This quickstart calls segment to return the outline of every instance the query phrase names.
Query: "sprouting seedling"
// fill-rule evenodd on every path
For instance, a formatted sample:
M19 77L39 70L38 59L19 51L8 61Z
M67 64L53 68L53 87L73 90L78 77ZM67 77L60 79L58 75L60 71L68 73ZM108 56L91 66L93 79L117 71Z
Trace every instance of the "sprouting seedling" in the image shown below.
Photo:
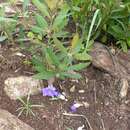
M29 93L26 101L25 102L22 98L18 97L18 99L22 104L23 105L16 110L17 111L19 111L18 117L21 116L21 115L24 111L26 114L26 116L31 115L35 116L35 114L32 110L32 108L40 107L44 107L44 105L35 105L30 102L30 93Z

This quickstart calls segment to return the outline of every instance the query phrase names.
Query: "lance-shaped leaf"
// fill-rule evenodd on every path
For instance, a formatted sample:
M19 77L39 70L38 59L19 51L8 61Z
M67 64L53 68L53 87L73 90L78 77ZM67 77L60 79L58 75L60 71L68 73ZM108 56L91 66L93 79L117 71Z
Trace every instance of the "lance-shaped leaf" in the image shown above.
M43 3L42 3L38 0L32 0L32 2L38 9L43 15L48 17L49 19L50 17L50 16L47 6Z
M63 8L59 13L55 19L53 23L53 30L57 31L58 29L58 31L61 30L67 25L68 20L67 16L68 18L68 14L69 8L66 6L63 7Z
M67 54L67 49L64 47L62 42L55 37L53 37L54 42L57 49L58 49L62 52L66 54Z
M46 71L39 73L33 76L35 78L40 80L44 79L47 80L51 78L55 77L56 74L54 72L50 71Z
M67 72L61 72L60 75L61 77L65 77L78 79L82 77L81 76L79 73L74 73L74 74Z
M70 66L66 69L69 71L73 70L77 71L81 70L85 68L89 65L90 65L90 62L86 63L81 63Z
M78 43L79 39L79 34L77 32L73 37L72 41L71 42L71 47L74 48L75 48Z
M47 29L48 28L48 24L44 17L38 14L36 14L36 21L37 25L43 29Z

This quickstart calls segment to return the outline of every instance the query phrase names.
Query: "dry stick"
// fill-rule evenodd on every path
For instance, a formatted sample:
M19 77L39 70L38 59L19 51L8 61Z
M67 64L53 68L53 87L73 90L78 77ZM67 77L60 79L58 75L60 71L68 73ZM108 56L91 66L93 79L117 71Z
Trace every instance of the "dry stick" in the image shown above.
M101 121L101 123L103 130L107 130L105 128L104 122L101 116L101 114L98 114L97 112L97 114L99 117Z
M96 81L94 79L94 99L96 104L97 102L97 96L96 91L96 87L95 83Z
M88 125L90 129L90 130L94 130L93 129L87 117L83 115L77 114L65 113L63 113L63 115L68 116L81 117L82 117L86 120Z
M27 71L22 71L27 74L34 75L35 73Z
M101 121L103 129L104 130L105 130L105 127L103 119L101 117Z

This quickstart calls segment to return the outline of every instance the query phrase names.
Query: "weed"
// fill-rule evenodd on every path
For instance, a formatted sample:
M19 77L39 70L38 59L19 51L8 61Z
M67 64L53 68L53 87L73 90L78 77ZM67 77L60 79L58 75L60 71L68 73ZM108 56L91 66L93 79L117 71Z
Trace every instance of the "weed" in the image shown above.
M32 110L32 108L41 107L45 107L42 105L35 105L30 102L30 95L29 93L27 99L25 102L22 98L18 97L18 99L22 104L23 105L16 110L17 111L19 111L18 117L22 115L21 114L25 112L26 116L31 115L35 116L35 114Z
M47 3L36 0L37 1L33 1L34 5L38 8L41 13L35 15L36 22L36 26L32 26L32 32L29 32L28 36L32 38L33 42L36 42L41 45L41 48L37 49L41 52L39 54L33 55L33 59L34 67L37 71L39 73L34 76L34 77L40 79L45 79L47 80L53 77L55 77L63 79L67 77L72 78L81 78L80 74L79 74L74 71L78 71L84 68L89 65L90 55L89 57L87 53L86 52L82 53L81 50L83 47L82 42L83 42L81 37L81 40L77 33L73 37L71 43L68 34L69 34L66 30L65 32L65 27L67 26L69 18L69 9L65 1L64 4L63 2L62 8L58 7L55 7L55 10L52 10L52 7L49 7L50 5L47 6ZM70 45L72 46L65 45L65 39L68 39L68 43L72 44ZM86 61L86 63L76 63L77 61L76 60ZM46 17L48 18L46 20L45 16Z

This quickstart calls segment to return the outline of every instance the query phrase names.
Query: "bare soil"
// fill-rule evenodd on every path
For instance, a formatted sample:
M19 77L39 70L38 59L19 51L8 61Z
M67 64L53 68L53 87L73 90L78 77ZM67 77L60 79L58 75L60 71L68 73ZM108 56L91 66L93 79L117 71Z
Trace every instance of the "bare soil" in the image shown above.
M108 74L101 71L95 68L91 65L90 67L81 72L83 77L81 80L76 81L69 79L64 80L66 81L55 81L55 85L61 92L65 92L69 101L51 100L47 97L43 97L42 94L34 95L36 96L31 96L31 102L34 104L44 104L45 108L36 108L32 110L36 115L36 117L30 116L26 117L23 113L19 118L23 121L31 126L37 130L78 130L76 129L84 124L84 130L130 130L130 121L129 117L130 105L130 90L129 90L127 98L122 101L119 96L120 87L120 83L119 79L116 79ZM19 114L16 111L21 105L19 101L14 101L9 99L9 98L5 93L3 89L4 87L4 80L9 77L15 76L26 75L30 76L34 73L31 66L24 63L24 61L30 58L30 57L27 53L25 57L14 55L18 52L20 52L18 45L10 46L5 44L1 46L0 51L0 108L7 110L13 114L17 116ZM70 107L74 101L83 102L87 104L88 102L89 107L82 106L78 108L77 112L73 113L70 112ZM74 92L69 92L74 85L75 87ZM84 90L84 93L79 93L79 90ZM64 113L68 113L68 115L64 115Z

